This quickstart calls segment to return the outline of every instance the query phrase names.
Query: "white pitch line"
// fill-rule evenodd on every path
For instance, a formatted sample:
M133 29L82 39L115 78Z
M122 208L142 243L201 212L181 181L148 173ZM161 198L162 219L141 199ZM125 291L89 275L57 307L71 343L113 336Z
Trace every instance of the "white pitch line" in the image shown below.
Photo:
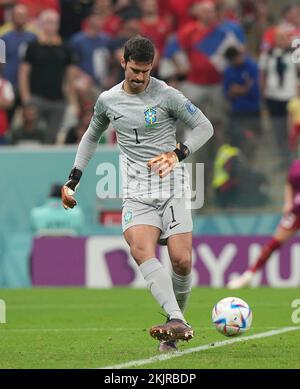
M155 362L164 361L183 356L189 354L207 350L225 346L231 344L256 339L265 338L292 331L300 330L300 326L298 327L284 327L277 330L270 331L248 336L241 337L223 341L215 342L208 344L192 348L182 351L177 351L172 353L155 356L147 359L131 361L115 365L102 367L97 369L120 369L133 367L140 366L153 363Z

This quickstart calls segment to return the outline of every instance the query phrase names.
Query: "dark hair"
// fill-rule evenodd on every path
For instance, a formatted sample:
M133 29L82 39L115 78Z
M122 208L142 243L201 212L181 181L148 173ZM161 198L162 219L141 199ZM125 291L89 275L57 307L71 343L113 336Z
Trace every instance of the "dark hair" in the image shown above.
M101 12L96 9L98 8L92 8L88 10L85 16L85 18L89 18L95 16L101 16Z
M124 48L124 58L126 63L131 60L138 62L149 64L153 62L155 51L153 43L148 39L141 36L137 36L130 39L125 43Z
M225 52L224 55L225 58L229 61L231 61L235 59L240 53L240 52L237 48L232 46L233 47L228 47Z

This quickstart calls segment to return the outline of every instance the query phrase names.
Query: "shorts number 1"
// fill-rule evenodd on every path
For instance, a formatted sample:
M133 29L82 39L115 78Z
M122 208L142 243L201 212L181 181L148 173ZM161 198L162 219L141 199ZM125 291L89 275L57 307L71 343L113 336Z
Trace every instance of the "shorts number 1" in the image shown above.
M173 206L170 206L171 211L172 215L172 223L176 222L176 219L175 219Z

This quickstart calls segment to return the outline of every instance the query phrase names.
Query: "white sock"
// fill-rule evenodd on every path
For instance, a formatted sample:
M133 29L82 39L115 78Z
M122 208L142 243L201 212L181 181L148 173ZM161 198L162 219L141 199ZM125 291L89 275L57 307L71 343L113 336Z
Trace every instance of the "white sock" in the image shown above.
M165 310L170 319L179 319L185 321L185 320L176 300L176 298L173 289L172 281L171 277L168 272L161 264L157 258L151 258L140 265L139 267L142 274L147 283L147 285L151 292L153 296L161 307Z
M189 296L191 292L192 286L192 273L182 276L184 275L179 275L174 272L173 271L172 277L174 293L175 293L176 299L181 310L183 314L185 310L187 305Z

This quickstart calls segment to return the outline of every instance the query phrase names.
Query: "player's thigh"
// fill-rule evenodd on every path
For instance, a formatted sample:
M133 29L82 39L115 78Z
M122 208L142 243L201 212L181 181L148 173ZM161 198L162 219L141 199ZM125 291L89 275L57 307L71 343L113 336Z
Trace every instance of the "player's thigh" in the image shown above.
M138 224L130 227L124 231L124 237L130 248L131 254L137 263L140 264L151 258L156 258L156 247L161 231L158 227L148 225Z
M300 217L291 212L287 214L283 215L278 226L274 235L275 238L279 241L283 243L287 241L289 239L296 234L300 227Z

